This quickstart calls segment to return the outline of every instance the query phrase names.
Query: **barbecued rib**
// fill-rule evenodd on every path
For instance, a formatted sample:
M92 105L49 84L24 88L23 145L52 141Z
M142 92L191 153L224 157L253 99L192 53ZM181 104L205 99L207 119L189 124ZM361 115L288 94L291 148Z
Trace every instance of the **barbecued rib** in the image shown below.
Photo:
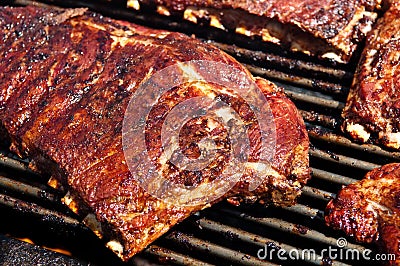
M397 149L400 148L400 62L400 5L394 0L390 8L378 22L376 26L367 38L367 44L364 50L348 97L347 102L342 115L344 119L343 129L347 132L355 139L364 142L377 140L385 146Z
M337 229L341 229L348 235L352 236L358 241L368 243L373 242L377 242L383 250L385 254L396 254L396 260L387 262L392 265L400 265L400 164L389 164L379 168L375 169L369 172L364 179L355 183L348 185L339 192L336 198L328 203L325 214L325 218L327 225Z
M251 150L242 178L227 195L232 203L260 200L279 205L292 205L309 177L308 160L308 139L304 124L293 103L273 84L258 78L254 79L246 69L231 57L212 46L206 45L182 34L150 29L126 22L113 20L81 9L56 10L33 7L19 8L1 7L0 15L0 119L12 142L12 149L21 155L30 156L36 169L51 175L53 185L60 183L68 192L63 200L71 209L85 216L84 222L100 236L106 238L109 246L125 261L193 212L206 207L205 205L184 207L164 202L148 194L138 183L129 170L124 156L122 142L122 124L128 103L138 86L154 73L175 63L191 60L210 60L227 64L240 71L259 85L271 108L276 130L276 150L269 167L257 168L260 142L256 121L247 105L239 95L229 94L218 85L205 83L185 84L172 89L162 96L149 114L146 141L149 157L161 166L167 178L190 184L212 180L224 167L230 142L225 139L227 132L223 127L209 128L205 118L188 122L181 134L183 149L189 155L198 152L190 143L207 133L213 136L216 143L223 146L217 152L214 167L191 175L184 171L177 171L172 164L160 162L160 132L164 117L174 105L190 97L200 96L217 97L231 106L241 115L249 131ZM252 192L248 189L253 179L261 174L265 178L262 184Z
M376 19L377 15L373 10L380 8L381 0L366 1L360 0L343 1L339 0L304 0L288 1L274 0L252 1L220 1L176 0L128 0L128 7L139 9L141 5L156 7L158 12L164 15L180 14L186 19L195 23L206 24L226 30L232 31L249 36L259 36L264 41L286 46L294 51L298 51L323 58L328 58L340 62L348 62L357 46L362 41Z

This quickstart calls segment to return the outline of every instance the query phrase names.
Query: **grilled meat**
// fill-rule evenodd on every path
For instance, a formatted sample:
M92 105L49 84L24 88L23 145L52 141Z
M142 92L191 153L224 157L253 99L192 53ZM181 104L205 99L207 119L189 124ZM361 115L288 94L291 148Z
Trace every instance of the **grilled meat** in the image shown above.
M370 171L363 180L354 183L347 186L341 190L335 199L330 201L326 209L325 217L326 223L334 228L343 230L347 234L354 237L358 241L367 243L374 242L378 242L385 254L396 254L397 260L389 262L394 265L400 265L400 164L387 164L380 168Z
M400 62L399 58L400 54L400 8L398 3L393 2L390 8L378 22L375 28L369 35L367 39L367 44L363 52L342 116L345 120L343 127L344 131L348 132L353 138L363 142L374 140L379 140L380 143L388 147L398 149L400 148L400 90L398 90L400 74Z
M307 0L285 1L275 0L253 1L203 1L191 0L128 0L128 6L137 9L142 5L156 7L158 12L165 15L181 14L187 20L201 24L208 24L212 26L250 36L261 37L263 41L285 46L294 51L300 51L304 53L341 62L348 62L357 46L364 38L366 33L371 30L371 26L376 19L377 15L374 10L380 8L380 0L369 1L357 0L344 1L334 0L321 1L315 0Z
M139 185L137 177L129 171L123 150L122 131L124 115L130 100L134 93L153 73L179 62L194 60L208 60L228 64L256 82L270 105L276 132L276 150L268 166L259 161L260 136L254 116L242 98L217 84L197 83L187 83L174 87L163 95L153 107L147 118L146 136L145 140L150 158L167 179L190 185L205 183L219 175L223 169L228 156L227 150L231 144L225 136L229 133L218 123L211 128L206 118L199 118L188 121L181 131L179 145L187 156L198 156L198 146L192 144L206 134L210 134L217 146L215 161L201 171L191 172L177 169L167 160L161 160L162 148L160 134L166 114L178 103L191 97L206 96L225 102L240 114L248 130L251 148L247 163L243 167L244 173L240 180L226 196L233 203L258 200L279 205L292 205L309 177L308 160L308 136L303 122L293 103L274 85L262 79L252 77L246 69L231 57L216 48L182 34L150 29L126 22L113 20L81 9L46 9L35 7L16 8L2 7L0 11L0 120L7 131L14 151L30 158L35 169L51 175L51 185L63 187L67 194L63 200L71 209L81 215L87 225L98 235L108 241L107 245L125 261L192 213L208 206L204 205L183 206L169 203L152 196ZM261 174L264 178L261 185L250 192L251 181ZM146 172L146 166L138 162L136 166Z

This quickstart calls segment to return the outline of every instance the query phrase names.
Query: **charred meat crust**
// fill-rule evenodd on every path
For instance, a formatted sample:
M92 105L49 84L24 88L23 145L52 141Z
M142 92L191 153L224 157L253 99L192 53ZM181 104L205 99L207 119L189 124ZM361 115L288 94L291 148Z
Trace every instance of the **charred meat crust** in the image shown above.
M339 31L344 29L353 16L358 6L362 6L369 11L373 11L379 2L371 3L364 1L322 1L307 0L285 1L274 0L264 1L208 1L186 0L142 0L143 3L162 5L172 10L183 11L188 7L194 6L203 7L210 7L223 10L226 9L235 9L242 10L254 15L272 18L276 17L279 21L285 24L299 24L298 26L310 32L319 37L326 38L331 38L337 35Z
M399 59L400 53L400 8L397 3L393 3L389 9L378 22L376 26L367 38L367 44L364 50L356 72L354 80L344 109L342 115L344 119L343 130L348 133L354 138L362 142L372 141L376 141L388 147L396 149L400 149L400 92L399 88L400 72L400 63Z
M378 244L386 254L395 254L397 259L389 263L397 266L400 262L400 188L399 184L400 180L400 164L393 163L373 170L368 173L363 180L357 182L344 187L338 194L336 198L328 203L325 214L325 220L328 226L342 230L348 235L354 237L357 241L366 243L377 242Z
M126 22L113 20L100 15L79 9L57 10L34 7L17 8L0 7L0 120L9 134L14 147L22 155L32 157L37 168L56 178L75 200L77 206L92 213L101 226L105 238L112 240L110 246L123 260L127 260L161 235L178 222L206 206L182 207L170 205L151 196L140 187L127 167L122 148L122 123L129 100L138 86L148 75L175 63L196 59L223 62L242 71L252 78L249 72L231 57L216 48L181 34L150 29ZM304 124L292 102L273 84L258 78L257 83L267 99L274 115L277 137L275 156L271 164L273 171L266 173L266 180L256 191L248 192L248 184L254 174L251 167L245 170L244 176L226 197L241 195L245 199L261 199L279 205L293 204L301 189L310 176L308 166L308 139ZM183 86L176 89L199 95L198 91ZM149 139L157 139L153 131L149 131ZM234 97L231 101L233 105L241 100ZM248 122L250 127L255 123L250 118ZM177 180L187 178L181 174ZM254 146L259 141L253 137ZM165 98L173 97L173 91ZM253 160L257 163L257 156L253 155ZM149 119L157 121L157 116Z
M283 1L277 0L255 1L208 1L186 0L135 0L133 6L141 5L161 7L158 12L163 14L178 13L185 13L184 17L194 22L208 20L214 26L238 32L250 36L261 36L265 41L287 46L294 50L317 56L329 58L341 62L349 61L358 44L362 42L366 33L370 31L377 16L375 10L380 8L381 1L367 1L353 0L349 1L331 0L324 1L310 0ZM210 21L217 18L216 22Z

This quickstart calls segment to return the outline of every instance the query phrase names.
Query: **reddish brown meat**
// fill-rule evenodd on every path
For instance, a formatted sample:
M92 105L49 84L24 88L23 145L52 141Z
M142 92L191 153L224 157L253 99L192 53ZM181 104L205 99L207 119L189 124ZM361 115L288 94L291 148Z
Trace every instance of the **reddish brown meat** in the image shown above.
M381 0L366 1L360 0L343 1L339 0L304 0L288 1L274 0L252 1L224 1L172 0L128 0L128 6L138 9L141 4L149 6L158 6L158 12L165 15L176 13L183 13L184 18L197 23L208 23L214 26L250 36L260 36L265 41L287 46L293 50L339 61L348 61L358 45L364 38L366 33L370 31L371 27L377 16L374 10L380 7Z
M85 222L99 235L109 240L108 244L124 261L143 249L178 222L206 205L187 207L169 204L153 197L143 190L127 167L122 145L122 124L129 100L140 84L157 71L178 62L193 60L209 60L228 64L253 79L249 72L235 60L218 49L181 34L145 28L134 24L114 20L80 9L56 10L33 7L19 8L1 7L0 15L0 119L12 142L12 148L21 155L30 156L36 168L58 180L69 192L63 201L73 210L86 215ZM237 95L228 93L215 84L185 84L172 89L162 96L149 114L146 135L147 150L152 160L162 168L166 178L189 185L207 182L212 179L223 169L226 158L225 150L232 144L225 139L227 132L220 126L210 132L206 119L188 122L182 131L182 147L186 155L196 157L196 145L190 146L204 134L211 134L217 144L221 146L215 163L195 174L177 170L172 164L161 162L160 156L161 146L159 133L165 116L174 105L187 98L214 93L238 112L248 128L252 150L240 181L225 197L230 197L230 202L238 203L243 199L247 201L261 200L279 205L292 205L309 177L308 160L308 139L304 124L292 102L271 83L261 79L254 79L271 105L276 131L276 150L269 169L265 169L261 172L264 182L255 190L249 192L248 187L257 174L254 167L258 162L258 148L260 140L255 119L249 112L249 106ZM216 69L204 70L213 73ZM93 218L102 224L97 225Z
M379 21L374 29L368 37L366 46L363 52L343 114L345 122L342 128L354 138L362 142L372 141L377 140L384 145L391 148L400 149L400 59L400 6L395 0L390 8Z
M341 229L347 234L354 237L358 241L367 243L374 242L378 242L385 254L395 254L397 259L387 262L392 265L400 265L400 164L390 164L373 170L366 175L365 179L349 185L342 189L334 200L330 201L326 209L325 217L326 223L336 229Z

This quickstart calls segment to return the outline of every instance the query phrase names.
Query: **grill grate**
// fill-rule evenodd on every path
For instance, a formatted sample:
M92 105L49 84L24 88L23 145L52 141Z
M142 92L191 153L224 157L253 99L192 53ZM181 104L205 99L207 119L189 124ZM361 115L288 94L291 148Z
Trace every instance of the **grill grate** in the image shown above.
M218 29L205 29L194 26L187 22L176 23L173 19L151 14L138 14L133 11L98 3L68 0L70 1L49 1L64 6L86 6L110 16L126 19L142 24L186 32L193 32L199 37L214 40L209 42L231 54L246 65L253 74L272 80L284 88L288 96L296 103L306 123L312 146L310 153L310 160L313 178L304 189L297 205L283 208L252 206L233 207L226 203L222 202L187 219L149 247L131 262L139 264L143 258L147 261L167 264L192 265L232 264L255 265L298 264L298 262L281 261L275 256L263 261L257 258L257 251L267 248L271 250L296 250L315 249L318 253L329 246L336 247L337 238L345 236L326 227L323 218L323 211L327 203L341 187L362 178L367 171L386 163L400 161L400 153L388 151L371 144L359 145L350 141L340 131L341 120L340 116L354 71L354 62L347 65L336 65L295 54L288 54L275 47L271 47L271 52L252 50L258 42L241 36L229 35L221 41ZM22 218L31 221L41 235L50 233L49 239L55 238L50 234L55 232L61 240L56 241L56 245L62 244L71 249L76 258L91 261L95 264L111 263L114 265L121 264L77 219L67 208L60 204L60 193L45 185L45 178L39 177L28 168L28 162L20 159L6 150L0 152L0 211L10 215L10 219L2 219L0 234L20 235L30 230L10 225ZM354 264L354 261L337 260L332 262L328 257L306 259L301 263L314 264L343 265ZM372 247L355 243L349 239L348 249L355 249L361 252ZM25 5L32 1L18 0L9 3ZM364 264L368 261L357 261Z

